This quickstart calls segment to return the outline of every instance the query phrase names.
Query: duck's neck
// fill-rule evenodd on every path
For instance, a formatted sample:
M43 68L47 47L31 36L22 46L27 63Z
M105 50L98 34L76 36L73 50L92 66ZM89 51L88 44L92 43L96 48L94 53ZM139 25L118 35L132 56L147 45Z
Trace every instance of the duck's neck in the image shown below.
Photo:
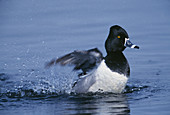
M106 57L105 58L105 62L108 67L114 72L119 72L117 73L123 74L127 76L131 75L130 74L130 68L127 60L126 59L126 58L122 52L120 51L114 51L116 52L112 52L108 53Z
M109 52L108 51L107 56L110 55L115 55L113 56L119 55L123 55L122 51L111 51L113 52Z

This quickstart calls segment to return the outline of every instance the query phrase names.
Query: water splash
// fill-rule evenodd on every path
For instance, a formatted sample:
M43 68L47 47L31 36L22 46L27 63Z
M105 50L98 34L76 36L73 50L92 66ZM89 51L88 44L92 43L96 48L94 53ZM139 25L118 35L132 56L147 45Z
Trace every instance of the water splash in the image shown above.
M20 71L19 74L14 75L10 75L3 73L0 74L0 87L1 85L0 92L0 97L1 97L5 96L10 98L23 97L39 97L52 95L71 94L72 90L72 87L77 77L77 73L73 72L72 71L71 69L67 68L59 68L55 67L48 70L42 71L32 69L30 70L18 70ZM128 84L125 89L124 94L126 94L130 93L137 92L143 89L148 88L148 86L136 85L132 85Z
M34 97L38 96L42 97L43 96L54 95L58 95L66 93L71 93L71 90L74 78L75 75L69 73L69 75L61 71L59 72L55 72L57 71L53 69L48 71L42 71L36 70L30 69L32 70L20 70L20 73L15 75L9 75L4 73L0 74L0 87L1 85L0 92L0 97L4 97L5 96L10 98L23 97Z

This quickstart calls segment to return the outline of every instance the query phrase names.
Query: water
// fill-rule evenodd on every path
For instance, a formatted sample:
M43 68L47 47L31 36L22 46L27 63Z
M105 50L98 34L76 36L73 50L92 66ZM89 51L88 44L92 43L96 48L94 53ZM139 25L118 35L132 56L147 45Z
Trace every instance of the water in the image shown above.
M0 61L0 114L5 115L13 114L14 115L35 115L39 114L43 115L64 114L71 114L75 115L82 114L133 114L131 115L141 114L168 115L170 112L169 108L170 104L170 76L169 78L170 70L170 54L169 50L170 36L170 21L169 8L170 3L168 0L160 1L149 0L137 1L133 0L129 1L124 0L120 1L106 0L92 0L81 1L76 0L66 1L59 0L55 1L39 0L24 0L20 1L14 0L1 0L0 3ZM76 73L71 71L71 67L54 67L47 70L44 67L44 63L54 58L70 52L74 50L82 50L97 47L106 55L104 47L104 42L108 34L109 27L116 24L118 24L123 27L128 31L131 41L140 46L140 50L127 49L124 52L131 66L131 76L125 91L123 94L101 93L103 94L72 94L70 91L72 84L77 78Z

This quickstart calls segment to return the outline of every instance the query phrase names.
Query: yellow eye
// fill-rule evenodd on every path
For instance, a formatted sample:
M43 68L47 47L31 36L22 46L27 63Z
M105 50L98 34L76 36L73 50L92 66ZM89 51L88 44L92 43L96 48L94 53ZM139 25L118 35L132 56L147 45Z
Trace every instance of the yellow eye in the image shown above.
M117 38L120 38L120 36L117 36Z

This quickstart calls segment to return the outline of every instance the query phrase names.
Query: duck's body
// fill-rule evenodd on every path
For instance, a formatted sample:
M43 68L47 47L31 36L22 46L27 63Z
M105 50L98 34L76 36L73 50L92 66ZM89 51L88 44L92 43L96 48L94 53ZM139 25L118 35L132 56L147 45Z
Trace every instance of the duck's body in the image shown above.
M71 65L75 65L74 70L79 70L80 68L83 72L78 80L74 85L72 91L77 93L98 92L106 92L121 93L124 89L125 87L130 74L130 68L127 60L123 54L122 51L127 47L136 48L140 48L137 46L132 44L129 40L128 34L127 33L124 29L119 26L111 26L109 35L105 43L105 47L107 52L107 56L103 57L102 53L96 48L85 51L75 51L57 59L58 60L53 60L49 63L46 65L49 66L59 63L62 65L70 64Z
M97 69L81 78L73 88L73 91L77 93L96 92L106 92L121 93L124 89L126 85L128 79L124 74L120 74L116 72L111 71L107 66L105 62L105 60L103 60L100 64Z

